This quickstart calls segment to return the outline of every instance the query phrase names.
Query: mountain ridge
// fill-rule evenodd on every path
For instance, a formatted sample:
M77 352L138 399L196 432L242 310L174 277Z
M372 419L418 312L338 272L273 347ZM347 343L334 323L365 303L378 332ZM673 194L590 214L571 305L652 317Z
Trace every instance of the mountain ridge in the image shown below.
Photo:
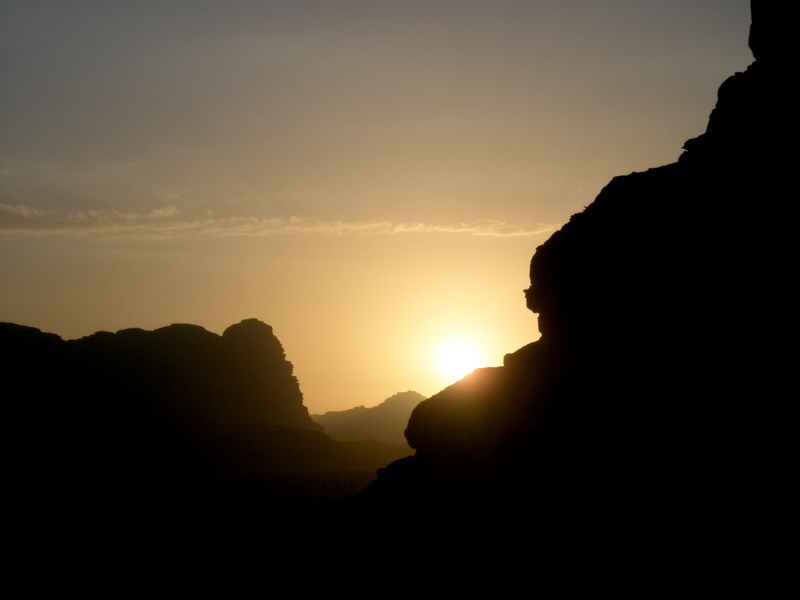
M323 427L328 435L339 441L362 441L375 440L395 444L406 444L404 431L413 408L426 398L420 394L410 390L395 394L374 407L359 406L341 411L329 411L323 414L312 414L310 418Z
M42 488L70 489L73 508L81 512L94 494L117 496L99 511L125 510L138 502L159 513L167 505L186 503L187 510L206 510L211 505L324 501L351 496L374 477L375 469L409 453L408 446L381 444L343 444L332 439L310 418L292 367L270 325L248 318L217 335L197 325L175 324L149 331L131 327L114 333L100 332L74 340L13 323L0 323L0 352L6 359L6 383L10 390L9 421L17 425L12 436L12 447L21 451L14 464L23 490L35 506L50 495Z

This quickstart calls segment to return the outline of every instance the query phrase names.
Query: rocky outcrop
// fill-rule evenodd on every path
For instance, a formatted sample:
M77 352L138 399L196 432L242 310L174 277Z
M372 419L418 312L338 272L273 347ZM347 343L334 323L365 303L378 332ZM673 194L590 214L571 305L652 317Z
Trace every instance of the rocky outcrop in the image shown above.
M137 414L182 426L189 424L216 423L268 424L322 431L309 417L291 362L287 362L282 346L269 326L255 319L248 319L230 327L220 336L195 325L175 324L152 331L128 329L115 333L99 332L85 338L65 342L64 350L71 375L63 383L74 389L87 416L105 414L127 419Z
M230 327L220 336L195 325L177 324L151 331L128 329L115 333L101 332L70 342L31 327L0 322L0 350L4 363L12 488L20 511L36 510L37 518L58 511L96 523L113 515L134 513L142 518L168 519L175 513L225 519L233 507L239 515L254 515L268 505L305 501L325 501L350 496L368 484L377 467L408 454L408 448L383 444L342 444L325 435L308 414L294 371L271 327L252 318Z
M320 415L311 415L312 419L324 428L325 432L337 441L362 441L375 440L391 444L406 444L404 430L413 409L425 398L419 393L412 391L398 393L376 406L369 408L362 406L342 411L330 411Z
M757 61L722 84L706 132L689 142L677 163L613 179L593 202L534 252L526 304L538 317L541 339L507 356L503 368L481 369L417 406L405 433L417 455L389 466L362 498L376 501L456 501L476 506L520 504L525 510L580 514L591 511L629 524L657 514L676 521L690 515L713 513L713 522L736 517L750 497L743 489L758 489L773 496L785 480L786 436L779 431L788 418L785 391L794 388L783 337L794 312L792 282L797 266L790 228L790 192L793 188L790 154L782 139L795 140L798 119L789 87L787 48L791 46L776 4L754 3L751 42Z
M297 378L293 374L293 366L286 358L282 347L271 327L255 319L248 319L226 329L221 336L229 377L227 392L231 405L228 419L237 422L268 423L320 431L320 427L313 423L305 406Z
M266 507L303 506L311 501L318 507L352 496L374 479L375 469L411 453L407 445L366 442L341 443L326 435L308 414L294 371L271 327L253 318L227 328L221 336L195 325L177 324L150 331L133 328L113 333L101 332L70 342L31 327L0 322L0 353L4 358L10 464L16 509L41 521L44 514L100 526L124 513L163 527L177 515L225 525L232 518L248 520L260 518Z

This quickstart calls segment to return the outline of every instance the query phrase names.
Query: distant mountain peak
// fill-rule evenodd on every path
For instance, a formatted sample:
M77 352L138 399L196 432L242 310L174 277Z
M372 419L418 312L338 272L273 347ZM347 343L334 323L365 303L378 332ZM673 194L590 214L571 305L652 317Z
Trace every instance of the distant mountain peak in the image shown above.
M310 415L312 419L323 427L326 433L338 441L362 441L375 440L395 444L406 444L404 431L412 410L426 397L414 391L405 391L393 395L374 407L368 408L361 406L341 411L330 411L323 414Z

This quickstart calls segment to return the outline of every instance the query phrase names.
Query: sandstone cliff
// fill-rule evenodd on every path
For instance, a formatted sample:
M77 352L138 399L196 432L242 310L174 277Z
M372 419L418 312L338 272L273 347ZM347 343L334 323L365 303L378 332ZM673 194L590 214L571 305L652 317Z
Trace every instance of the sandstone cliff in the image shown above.
M15 491L27 507L47 504L95 519L109 511L147 511L165 514L179 505L184 512L206 511L234 504L245 514L267 503L347 497L368 484L376 467L407 454L407 449L376 444L346 445L332 440L310 418L294 371L271 327L253 318L227 328L221 336L195 325L175 324L152 331L131 328L114 333L101 332L70 342L31 327L0 322L0 354L5 357L4 382L8 391L7 421L12 427L9 438Z
M476 507L517 506L520 514L593 514L630 523L658 514L673 522L703 514L719 524L739 517L752 490L775 496L785 480L787 447L780 425L787 419L786 392L794 387L783 338L793 313L791 282L798 266L789 225L793 169L785 139L795 140L798 119L789 80L793 59L788 28L775 3L754 3L750 43L757 61L722 84L705 133L687 143L677 163L612 179L593 202L534 252L526 304L538 317L541 339L507 356L503 368L481 369L417 406L405 434L416 455L387 467L361 499Z

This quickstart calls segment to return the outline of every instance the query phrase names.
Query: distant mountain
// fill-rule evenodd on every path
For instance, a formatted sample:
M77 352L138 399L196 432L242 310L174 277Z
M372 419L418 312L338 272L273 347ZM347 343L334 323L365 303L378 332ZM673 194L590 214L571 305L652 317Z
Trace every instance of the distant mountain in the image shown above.
M221 336L195 325L175 324L152 331L126 329L115 333L101 332L70 342L32 327L0 322L0 353L3 357L10 443L21 489L31 496L25 503L43 501L51 495L41 488L67 490L74 509L91 505L93 496L106 498L102 510L123 510L134 504L158 507L166 503L208 507L212 505L330 499L351 496L372 479L376 469L411 452L407 446L380 444L343 444L333 440L309 417L296 376L271 326L251 318L227 328Z
M325 432L337 441L362 441L375 440L392 444L406 444L404 432L412 411L425 397L415 391L406 391L394 395L375 407L369 408L362 406L342 411L330 411L323 414L312 414L311 419L324 428Z

